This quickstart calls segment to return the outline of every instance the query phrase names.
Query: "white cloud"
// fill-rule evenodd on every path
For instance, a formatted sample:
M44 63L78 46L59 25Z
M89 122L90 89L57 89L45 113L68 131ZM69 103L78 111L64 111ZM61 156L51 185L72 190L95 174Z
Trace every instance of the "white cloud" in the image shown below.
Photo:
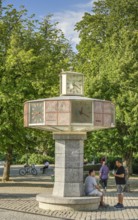
M81 20L85 12L89 11L92 9L92 5L94 1L95 0L92 0L84 4L82 4L74 5L74 10L72 11L66 11L54 13L53 19L59 22L58 27L58 28L62 30L65 36L70 42L74 50L75 50L76 44L78 44L80 40L79 38L79 34L78 32L74 30L75 26L75 24Z
M81 20L83 15L84 15L84 12L66 11L65 11L61 13L59 12L54 14L54 20L59 22L59 25L58 23L57 27L62 30L65 36L70 42L73 48L74 49L77 43L78 45L79 41L78 33L79 32L75 31L74 32L75 24Z
M83 3L79 4L76 5L77 8L83 9L92 8L94 2L98 1L96 0L92 0L84 4Z

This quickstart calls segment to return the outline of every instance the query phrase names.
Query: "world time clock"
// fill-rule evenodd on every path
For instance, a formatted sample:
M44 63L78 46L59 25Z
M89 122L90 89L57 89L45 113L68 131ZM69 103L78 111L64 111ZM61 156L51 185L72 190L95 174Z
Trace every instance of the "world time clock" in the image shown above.
M72 121L70 122L75 123L79 123L83 124L84 123L91 124L92 122L92 101L86 100L81 101L73 100L72 103Z
M80 73L68 72L64 72L62 73L61 74L61 95L73 95L82 96L83 94L83 75Z
M40 101L36 102L30 102L29 109L30 115L29 113L30 117L29 120L29 124L43 124L44 122L44 103L43 101Z

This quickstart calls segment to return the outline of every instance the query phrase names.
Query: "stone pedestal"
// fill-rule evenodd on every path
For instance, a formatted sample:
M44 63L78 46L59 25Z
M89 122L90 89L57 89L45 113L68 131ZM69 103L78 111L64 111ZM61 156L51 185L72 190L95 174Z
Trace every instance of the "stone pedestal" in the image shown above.
M37 195L37 201L39 201L39 207L43 209L58 210L83 210L88 211L95 210L99 207L100 198L96 197L88 197L84 196L83 172L83 167L84 141L86 138L86 133L54 133L53 136L55 140L55 181L54 185L53 194L50 196L43 194Z
M99 197L90 197L86 196L82 197L63 197L49 196L46 194L40 194L38 195L37 195L36 199L39 203L39 208L47 210L59 210L64 211L62 210L71 211L91 211L96 210L98 209L100 200Z
M70 197L75 196L75 197L84 195L83 184L83 156L84 150L83 143L86 138L86 134L85 133L75 134L60 134L56 133L52 136L55 140L55 180L53 192L53 196L67 197L69 196Z

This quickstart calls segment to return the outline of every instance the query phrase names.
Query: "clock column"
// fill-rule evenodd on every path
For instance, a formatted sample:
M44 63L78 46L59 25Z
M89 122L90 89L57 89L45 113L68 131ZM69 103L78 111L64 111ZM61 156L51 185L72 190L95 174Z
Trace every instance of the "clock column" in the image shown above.
M86 138L86 133L84 132L82 133L67 133L55 133L54 132L53 137L55 140L55 180L53 192L53 196L68 197L72 197L76 196L77 197L82 196L84 195L83 182L83 165L84 143L83 143Z
M88 98L84 96L84 81L83 74L70 71L63 71L60 76L60 87L61 93L60 97L56 97L36 100L27 101L25 104L24 119L24 123L25 127L40 129L54 132L52 137L55 141L55 181L52 195L48 193L43 193L36 196L36 199L39 203L39 207L46 210L65 210L90 211L98 209L100 202L100 197L91 197L84 195L83 172L84 141L86 138L86 133L90 131L108 128L115 127L115 109L113 104L109 101Z

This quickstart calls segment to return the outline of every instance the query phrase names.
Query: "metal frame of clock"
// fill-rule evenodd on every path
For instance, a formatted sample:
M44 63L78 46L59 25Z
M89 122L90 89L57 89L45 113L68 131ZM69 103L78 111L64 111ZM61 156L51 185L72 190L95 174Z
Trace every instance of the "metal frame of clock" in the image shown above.
M27 127L37 128L46 130L61 131L87 131L99 129L104 128L115 127L115 110L114 106L111 102L93 99L82 97L65 97L60 97L48 99L43 99L39 100L29 101L24 104L24 126Z

